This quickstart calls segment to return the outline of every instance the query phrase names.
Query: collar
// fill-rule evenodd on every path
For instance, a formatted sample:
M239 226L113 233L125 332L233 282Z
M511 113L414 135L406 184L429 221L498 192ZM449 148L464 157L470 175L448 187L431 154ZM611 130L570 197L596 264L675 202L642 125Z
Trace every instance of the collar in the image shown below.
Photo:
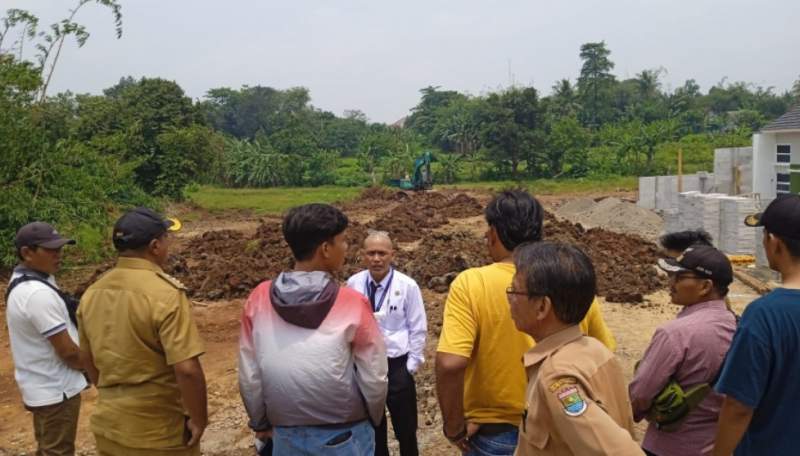
M117 261L116 267L121 268L128 269L147 270L155 272L163 272L162 268L148 260L143 259L139 258L123 257L119 257Z
M573 325L558 332L544 339L524 354L523 361L525 366L528 367L540 363L552 353L563 346L584 336L580 329L579 325Z
M378 287L376 288L385 288L388 282L388 281L392 275L394 270L392 266L382 280L378 283ZM370 271L368 269L367 272L369 279L371 283L375 283Z
M688 306L686 306L678 313L677 318L687 317L688 316L705 310L718 308L721 309L726 309L725 300L710 300L712 301L707 301Z
M38 277L46 280L50 280L51 276L45 273L29 268L23 264L19 264L14 268L13 273L18 274Z

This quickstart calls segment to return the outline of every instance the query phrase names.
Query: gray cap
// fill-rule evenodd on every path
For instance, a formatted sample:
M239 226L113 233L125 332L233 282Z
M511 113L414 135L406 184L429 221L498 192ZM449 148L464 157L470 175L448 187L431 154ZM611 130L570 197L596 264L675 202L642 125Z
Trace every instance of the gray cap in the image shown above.
M15 245L17 249L27 246L36 246L51 249L58 249L67 244L75 245L75 240L65 238L59 234L57 230L50 224L43 222L32 222L20 228L17 233L15 240Z

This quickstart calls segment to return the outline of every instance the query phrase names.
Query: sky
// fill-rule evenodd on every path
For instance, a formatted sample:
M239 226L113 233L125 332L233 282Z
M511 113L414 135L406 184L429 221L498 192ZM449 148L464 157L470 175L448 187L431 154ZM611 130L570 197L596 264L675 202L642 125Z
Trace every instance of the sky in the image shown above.
M81 50L72 41L65 46L49 93L67 90L77 93L99 93L125 76L163 78L176 81L192 98L201 99L210 88L263 85L281 89L302 86L309 88L313 106L341 115L346 110L362 110L371 121L392 123L406 115L419 102L419 89L432 86L478 95L513 85L533 85L545 96L561 78L576 79L580 70L579 47L585 42L606 41L617 78L633 77L643 69L664 68L663 87L673 89L693 77L704 91L721 80L744 81L783 92L800 76L800 5L797 0L526 0L411 0L390 2L383 0L216 0L122 0L123 37L117 41L110 11L93 3L85 6L75 18L93 35ZM77 0L0 0L0 14L10 7L29 10L40 17L43 25L65 18Z

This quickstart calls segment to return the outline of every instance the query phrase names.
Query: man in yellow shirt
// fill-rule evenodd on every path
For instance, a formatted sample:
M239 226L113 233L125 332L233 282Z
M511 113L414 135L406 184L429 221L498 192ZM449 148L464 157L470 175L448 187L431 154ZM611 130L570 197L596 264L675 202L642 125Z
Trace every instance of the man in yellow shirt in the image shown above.
M81 349L91 380L98 388L98 400L90 422L100 456L200 456L199 442L207 423L206 383L198 357L205 351L191 313L191 306L182 284L161 270L168 257L169 233L177 228L177 221L163 219L160 215L146 208L137 208L123 215L114 226L113 241L120 256L116 266L88 288L82 298L77 315Z
M512 455L517 444L518 428L522 418L527 380L521 357L535 344L530 336L517 330L511 318L506 290L511 285L515 271L512 255L513 250L521 244L540 241L542 236L544 210L538 201L525 191L516 190L499 193L486 207L485 214L488 227L486 235L487 245L493 264L463 271L451 284L444 311L444 318L436 359L437 394L442 412L445 436L467 455L482 454L477 451L499 455ZM596 299L579 325L583 333L598 339L612 352L615 348L615 342L603 319Z

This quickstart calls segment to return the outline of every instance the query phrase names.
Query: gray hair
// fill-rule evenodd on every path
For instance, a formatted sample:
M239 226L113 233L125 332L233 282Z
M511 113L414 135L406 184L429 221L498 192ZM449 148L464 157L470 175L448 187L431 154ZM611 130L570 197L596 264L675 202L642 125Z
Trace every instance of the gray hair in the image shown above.
M394 247L394 243L387 231L375 230L370 229L367 231L367 235L363 242L365 243L369 240L384 240L388 241L391 246Z

